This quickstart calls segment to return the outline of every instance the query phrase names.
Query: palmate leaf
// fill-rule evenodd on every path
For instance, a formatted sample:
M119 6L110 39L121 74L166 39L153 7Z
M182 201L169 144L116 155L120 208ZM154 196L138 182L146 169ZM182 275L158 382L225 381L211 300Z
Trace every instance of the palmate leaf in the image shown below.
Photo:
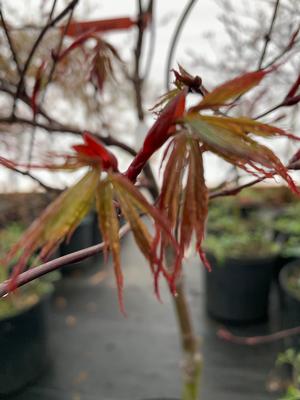
M105 242L106 249L110 249L113 254L115 270L121 308L124 311L122 296L123 280L119 259L119 245L116 236L117 229L116 216L113 201L116 200L119 204L122 213L129 224L135 240L141 252L149 262L152 274L156 277L159 271L163 273L169 284L171 284L173 274L179 258L180 254L178 245L172 234L170 224L160 212L157 208L150 204L137 188L127 178L120 174L109 173L107 179L99 185L97 193L97 207L100 219L99 223ZM167 239L169 244L173 248L176 258L174 262L174 268L167 269L164 267L162 258L158 254L158 248L159 242L157 239L161 231ZM155 235L151 233L141 218L141 214L146 214L152 219L155 225L156 231ZM110 206L106 205L110 201ZM175 288L169 286L172 290Z
M294 135L280 128L267 124L261 123L257 121L247 117L233 117L215 116L199 115L199 118L213 126L227 129L232 131L238 134L246 134L250 133L254 134L258 136L267 137L272 137L277 136L286 137L293 140L300 140L300 137Z
M96 208L98 215L99 225L105 245L105 254L109 248L113 256L115 275L117 284L119 301L121 311L125 314L123 298L123 275L120 260L120 253L119 222L114 203L113 188L111 183L108 179L99 183L96 194Z
M229 127L219 126L213 125L207 122L201 115L192 113L185 116L185 121L189 124L192 129L198 136L207 149L222 157L227 161L255 175L260 174L266 177L271 177L276 173L284 179L295 193L299 194L298 189L284 166L276 155L267 147L257 142L244 133L242 130L234 130Z
M228 101L236 98L242 95L247 92L254 87L258 85L261 81L268 73L272 72L273 69L266 70L261 70L247 73L240 76L224 83L217 87L212 91L205 95L201 101L195 106L189 110L193 112L199 111L205 109L209 109L226 105Z
M99 179L100 169L92 169L86 173L80 181L57 197L55 201L50 204L41 215L27 230L22 237L11 250L5 258L4 264L8 265L16 256L20 257L14 269L11 282L13 287L15 277L23 270L31 255L36 251L40 249L40 256L42 259L48 256L57 246L61 242L70 236L90 209L93 203L96 189Z
M207 267L209 267L201 247L205 229L205 225L208 211L208 196L204 178L204 174L202 156L202 151L200 148L198 139L185 132L176 136L171 143L171 152L165 167L163 182L159 203L159 207L167 216L170 221L173 230L178 233L178 239L182 255L189 246L194 233L196 240L196 248L201 258ZM177 279L180 272L180 264L173 275L174 282ZM162 246L167 247L162 236Z

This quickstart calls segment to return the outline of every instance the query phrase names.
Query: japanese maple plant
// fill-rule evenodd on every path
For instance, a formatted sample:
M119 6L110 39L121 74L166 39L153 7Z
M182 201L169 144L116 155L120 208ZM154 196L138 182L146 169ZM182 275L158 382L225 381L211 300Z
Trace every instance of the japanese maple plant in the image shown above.
M160 297L159 280L166 279L176 310L183 351L183 381L182 400L199 400L202 365L202 359L198 340L194 332L183 285L182 262L191 244L195 242L196 250L205 268L211 268L202 249L210 199L223 195L233 195L245 187L259 182L267 178L281 177L295 194L299 195L300 191L289 173L289 169L297 169L300 155L297 151L288 164L284 165L277 155L257 138L284 137L291 141L299 141L297 136L285 130L232 111L244 94L259 85L264 78L275 73L280 66L274 65L246 73L208 90L200 77L192 75L180 66L173 72L173 88L160 98L154 109L157 116L140 149L136 152L111 137L101 136L101 132L82 131L82 138L65 154L52 154L51 160L42 164L22 163L4 157L0 159L2 166L28 175L37 168L44 168L51 171L75 171L83 168L85 172L82 178L59 195L27 230L17 244L9 252L2 264L7 265L18 257L9 280L0 285L1 296L49 272L102 251L112 255L121 312L125 314L123 295L124 280L122 270L120 237L128 231L132 232L137 246L147 260L152 274L155 294ZM89 80L102 92L106 77L113 72L112 62L122 62L114 47L103 39L103 32L114 29L127 29L137 25L139 29L139 40L151 19L151 12L140 9L139 18L135 21L129 18L102 21L76 22L72 20L72 13L78 1L74 0L56 17L50 16L48 22L41 31L23 65L16 56L10 34L10 30L1 12L2 25L12 52L18 75L16 87L12 94L14 101L11 115L1 120L7 124L25 124L45 129L72 133L72 129L64 127L46 116L47 123L37 123L37 117L44 114L41 102L41 92L50 84L56 69L68 62L73 52L79 49L86 52L92 51L92 56L88 57L90 68ZM98 216L99 226L104 243L50 261L46 261L61 242L69 238L84 217L95 205ZM204 153L213 153L255 178L246 184L213 191L208 191L205 181ZM59 27L60 39L59 47L36 67L31 93L27 93L26 76L34 55L46 31L52 28L68 15L68 23ZM128 150L133 156L125 172L119 169L117 157L108 149L111 144ZM161 164L162 184L158 189L148 161L163 147ZM293 105L300 101L297 92L300 82L298 78L281 103L282 107ZM23 101L32 108L33 120L18 117L16 101ZM44 263L31 269L26 268L29 257L38 251ZM137 101L138 116L142 113L139 100L141 93L140 80L133 80ZM193 106L189 106L188 98L191 94L199 96ZM62 41L67 35L71 43L65 46ZM150 196L144 196L140 187L148 190ZM144 215L152 222L152 227L144 222ZM120 226L120 216L126 221L125 227ZM138 51L136 51L136 72L138 72ZM140 182L142 173L147 179ZM87 46L92 41L95 47Z

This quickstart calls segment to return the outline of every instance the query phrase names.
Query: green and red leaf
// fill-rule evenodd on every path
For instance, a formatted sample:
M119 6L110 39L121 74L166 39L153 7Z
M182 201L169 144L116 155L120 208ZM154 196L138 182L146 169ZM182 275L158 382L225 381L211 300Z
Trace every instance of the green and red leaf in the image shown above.
M222 128L233 131L238 135L252 133L252 134L264 137L272 137L276 136L281 137L286 137L293 140L300 140L300 137L294 135L280 128L270 125L259 122L250 118L244 117L235 117L215 116L199 115L198 118L204 121L217 128Z
M208 195L205 183L202 156L202 151L199 145L198 139L185 132L176 136L173 140L171 146L172 148L171 153L165 167L163 182L159 203L160 210L166 214L171 223L172 228L177 234L182 256L190 245L193 234L195 234L196 240L196 248L206 267L210 268L202 251L202 242L204 234L208 210ZM175 282L181 269L178 263L178 267L173 276ZM164 241L162 236L162 246L166 247Z
M113 187L109 180L106 180L99 183L96 194L96 208L98 213L99 225L105 245L105 253L109 249L111 252L113 257L115 274L118 291L119 302L122 313L125 314L123 298L123 290L124 282L120 259L119 222L114 203Z
M10 251L4 261L7 266L17 255L20 258L16 265L12 277L12 285L13 287L15 277L23 270L31 255L39 249L41 259L46 258L64 239L68 239L92 206L95 196L95 192L99 179L99 169L92 169L77 183L58 196L55 201L50 204L41 215L27 230L22 237Z
M229 100L233 100L247 92L254 87L258 85L265 76L273 70L269 69L267 70L261 70L247 73L233 79L224 83L217 87L213 90L205 95L201 101L195 106L189 110L193 112L199 111L205 109L217 108L222 106L227 105Z
M223 158L227 161L257 176L261 174L265 177L273 177L275 173L283 178L294 192L299 194L297 187L284 166L276 155L267 147L257 142L251 138L242 131L228 129L228 127L212 125L205 120L198 114L190 114L184 119L198 136L207 149L215 153Z

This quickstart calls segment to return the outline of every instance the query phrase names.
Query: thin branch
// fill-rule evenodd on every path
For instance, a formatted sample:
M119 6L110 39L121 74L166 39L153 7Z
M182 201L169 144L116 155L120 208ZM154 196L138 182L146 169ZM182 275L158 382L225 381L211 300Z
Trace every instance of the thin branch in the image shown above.
M65 17L71 10L75 8L79 1L80 0L72 0L66 8L58 15L47 24L43 27L33 45L24 65L17 88L12 109L12 115L14 115L16 110L16 104L19 97L23 89L25 77L28 69L31 63L33 57L36 51L48 30L53 27Z
M143 77L143 81L147 80L146 79L149 75L154 57L153 57L155 50L156 36L155 17L154 12L155 6L155 2L154 0L150 0L149 3L148 7L148 11L150 15L151 21L150 35L150 39L149 48L146 61L146 65Z
M16 287L20 287L48 273L58 269L72 264L83 260L92 256L104 250L104 243L100 243L100 244L89 247L52 260L38 266L30 269L24 272L17 277L15 283ZM0 284L0 298L6 296L9 291L9 281L7 280ZM128 223L122 227L119 232L119 238L123 237L126 233L130 231L130 226Z
M282 103L278 104L256 116L256 117L252 119L256 120L262 118L273 112L281 107L285 106L283 105L285 104Z
M269 29L266 35L265 36L265 40L264 45L259 61L258 66L258 70L260 70L264 61L266 54L268 46L271 40L271 37L274 26L276 19L279 6L280 2L280 0L276 0L270 25Z
M1 3L0 6L0 17L3 29L5 33L6 37L12 56L18 72L18 73L20 77L22 72L21 69L20 64L18 59L17 54L15 50L14 45L11 38L9 30L3 15Z
M61 124L56 122L52 124L45 124L38 122L33 121L33 120L15 116L14 118L8 117L0 117L0 123L13 124L23 124L31 126L35 126L39 128L43 129L49 132L56 133L63 132L82 136L83 130L73 127ZM90 132L95 136L99 138L103 143L109 146L115 146L120 148L134 156L136 155L136 151L129 146L118 140L110 136L102 136L95 132Z
M82 136L83 130L73 127L61 124L55 121L51 124L45 124L29 119L28 119L15 116L11 117L0 117L0 123L9 124L24 124L30 126L34 126L47 131L51 133L59 133L63 132L72 134ZM126 144L110 136L102 136L95 132L90 132L95 136L101 140L105 145L110 146L114 146L119 148L131 155L135 157L137 153L133 148ZM147 164L144 169L144 173L149 183L149 191L153 198L157 199L159 192L158 187L152 170L149 164Z
M48 22L46 23L49 23L53 18L53 17L57 3L57 0L53 0L52 6L48 17Z
M54 58L51 66L51 70L50 70L42 97L40 101L39 107L41 107L44 102L47 90L48 85L51 83L55 70L56 66L58 62L58 58ZM68 20L60 36L60 39L56 50L56 54L60 54L60 53L65 35L73 16L74 8L72 8L69 14ZM31 133L29 148L28 155L28 165L30 165L32 158L35 141L36 135L36 126L34 126ZM52 9L49 16L49 22L51 21L55 8L57 0L54 0L52 7ZM33 121L36 122L37 116L36 112L34 114Z
M251 337L245 337L233 335L231 332L224 328L219 329L217 333L218 337L229 342L241 345L246 345L250 346L262 344L269 343L283 339L287 337L298 335L300 334L300 326L293 328L276 332L268 335L255 336Z
M175 30L174 33L169 50L168 59L167 57L166 78L166 83L165 81L166 90L169 91L170 89L170 81L169 81L172 62L174 54L177 44L179 38L183 27L192 8L196 3L197 0L190 0L183 12L179 20Z
M209 195L209 199L214 199L218 197L232 196L237 194L243 190L244 189L252 186L256 184L261 182L267 178L265 177L261 177L263 178L258 178L247 183L230 189L224 189L210 193Z
M144 18L142 5L142 1L138 0L138 17L137 21L138 33L135 51L134 50L135 58L135 66L134 75L132 79L135 91L137 116L139 120L142 121L144 120L144 114L142 97L142 93L143 81L141 77L140 72L141 57L143 41L144 33Z
M15 88L11 83L7 82L0 78L0 91L1 91L9 95L14 98L15 96ZM19 100L23 101L24 103L25 104L31 108L31 101L27 93L26 93L24 89L20 94L19 96ZM41 107L37 105L37 112L50 123L53 123L54 121Z
M61 192L61 190L57 188L54 188L44 183L38 178L34 176L28 171L24 171L17 168L10 164L8 165L7 163L6 167L17 173L30 178L35 182L37 183L43 188L47 191L57 192Z

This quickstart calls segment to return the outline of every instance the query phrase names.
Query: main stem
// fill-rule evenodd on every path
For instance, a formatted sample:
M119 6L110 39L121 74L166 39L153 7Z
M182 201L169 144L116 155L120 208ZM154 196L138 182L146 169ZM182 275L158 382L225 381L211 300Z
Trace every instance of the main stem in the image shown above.
M186 297L186 294L182 280L177 286L177 296L173 297L173 301L178 322L179 330L181 337L181 343L183 354L182 366L183 380L182 400L200 400L200 394L201 378L203 362L202 356L200 350L199 340L194 331L191 315Z
M177 284L177 295L172 297L174 307L178 323L179 330L183 355L182 364L183 383L181 400L199 400L200 398L201 377L202 373L203 361L202 355L200 351L200 346L199 339L195 333L192 321L191 313L189 308L184 285L183 276ZM166 257L167 264L170 265L173 257L171 250L167 252Z

